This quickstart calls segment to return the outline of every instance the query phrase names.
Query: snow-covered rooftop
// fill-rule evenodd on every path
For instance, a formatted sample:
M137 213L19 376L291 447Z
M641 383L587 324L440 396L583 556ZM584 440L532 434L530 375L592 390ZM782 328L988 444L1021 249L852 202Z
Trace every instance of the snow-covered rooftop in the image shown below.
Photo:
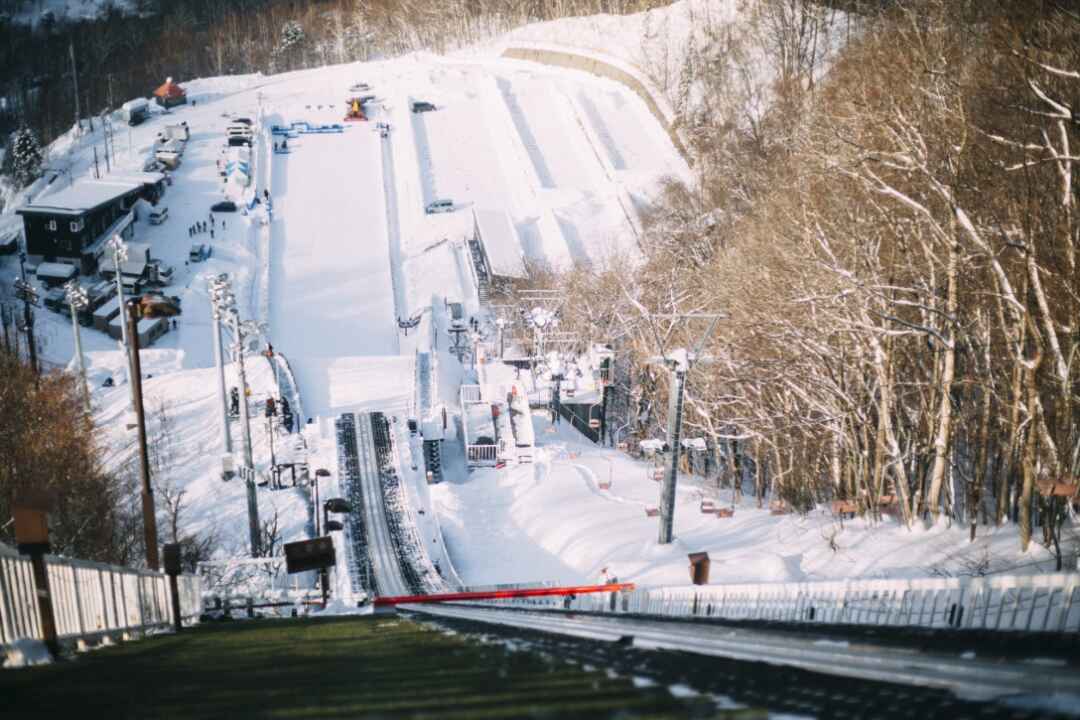
M133 191L137 190L146 183L143 181L121 177L107 179L83 181L49 195L32 204L20 208L17 212L41 212L77 214L91 210Z
M504 277L525 278L526 274L522 258L521 244L517 233L506 211L476 209L474 213L477 231L490 264L493 274Z

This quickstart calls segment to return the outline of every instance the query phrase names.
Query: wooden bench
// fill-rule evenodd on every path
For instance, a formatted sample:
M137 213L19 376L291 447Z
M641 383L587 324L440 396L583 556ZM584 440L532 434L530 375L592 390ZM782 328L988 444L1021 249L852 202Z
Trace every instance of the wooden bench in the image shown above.
M611 481L601 481L597 484L600 490L610 490L611 486Z
M647 506L645 509L645 513L647 517L658 517L660 514L659 508L652 506Z
M770 502L769 510L770 508L770 514L775 516L780 515L790 514L792 511L789 505L784 500L774 500Z
M1041 495L1048 497L1072 497L1076 495L1077 491L1077 484L1061 481L1045 481L1037 483Z
M717 508L715 511L717 518L731 518L734 516L735 510L732 508Z
M700 503L699 509L702 514L710 514L716 512L717 509L714 504L714 500L703 499Z

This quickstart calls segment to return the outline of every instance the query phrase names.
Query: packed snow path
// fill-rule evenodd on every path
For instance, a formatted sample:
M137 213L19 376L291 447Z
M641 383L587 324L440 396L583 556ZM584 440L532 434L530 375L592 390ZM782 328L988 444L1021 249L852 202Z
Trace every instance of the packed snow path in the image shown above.
M410 591L402 575L399 560L391 540L385 512L379 473L379 466L374 437L372 414L365 413L356 416L356 434L348 433L349 439L355 441L355 446L345 448L345 454L356 457L358 470L355 480L359 486L359 493L362 497L362 515L360 519L364 529L363 535L374 580L367 589L372 590L378 595L407 595ZM344 414L338 422L350 422L352 414Z
M272 341L288 352L310 415L332 416L332 377L335 358L397 355L398 343L381 168L379 137L365 126L351 126L343 134L305 135L290 141L290 153L274 155L272 194L275 218L272 227L271 281L274 297L270 311Z

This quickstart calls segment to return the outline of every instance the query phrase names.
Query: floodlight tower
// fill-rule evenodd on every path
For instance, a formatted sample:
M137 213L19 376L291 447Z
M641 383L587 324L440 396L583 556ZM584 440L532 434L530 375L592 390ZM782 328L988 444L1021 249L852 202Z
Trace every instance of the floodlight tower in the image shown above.
M212 320L214 357L218 378L218 394L220 406L220 420L225 454L231 454L233 450L228 418L226 387L224 371L224 355L222 343L222 329L221 324L222 318L230 304L231 292L227 274L222 274L210 279L208 283L212 308Z
M669 452L668 462L662 486L660 504L660 523L658 539L659 544L670 544L673 539L673 525L678 466L680 452L681 432L686 376L693 366L700 362L709 362L710 358L701 358L700 353L721 315L685 314L681 315L653 316L673 319L706 318L710 320L710 324L693 351L682 349L663 354L651 361L669 368L670 378L667 441Z
M107 247L112 250L116 285L120 309L126 308L124 297L121 265L128 257L126 245L121 235L116 234L107 241ZM128 341L127 326L126 322L121 322L121 340L126 358L128 353ZM133 382L130 362L125 363L126 375L129 385Z
M91 409L91 399L87 379L85 363L82 348L80 326L78 320L78 313L89 305L88 292L73 279L65 285L65 297L68 303L72 318L76 357L77 355L86 411L89 413Z

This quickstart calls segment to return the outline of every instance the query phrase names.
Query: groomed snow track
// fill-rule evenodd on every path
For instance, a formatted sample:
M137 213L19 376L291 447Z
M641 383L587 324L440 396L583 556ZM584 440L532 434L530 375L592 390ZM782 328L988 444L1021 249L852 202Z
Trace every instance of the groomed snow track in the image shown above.
M382 413L372 413L376 452L379 458L380 478L385 515L391 543L396 551L402 575L413 593L429 593L447 590L447 586L440 576L435 572L413 522L400 476L397 471L398 457L394 447L390 424Z
M415 595L445 590L447 586L432 565L415 529L397 468L398 461L389 422L382 412L360 414L344 413L336 421L339 457L339 473L352 508L347 528L350 580L354 593L362 590L375 595Z
M375 588L372 582L371 564L368 547L367 530L364 495L361 481L356 429L356 419L354 413L345 413L335 420L338 455L338 476L351 507L349 519L345 526L346 548L351 586L354 596L373 593ZM321 512L321 508L316 508L316 512Z

